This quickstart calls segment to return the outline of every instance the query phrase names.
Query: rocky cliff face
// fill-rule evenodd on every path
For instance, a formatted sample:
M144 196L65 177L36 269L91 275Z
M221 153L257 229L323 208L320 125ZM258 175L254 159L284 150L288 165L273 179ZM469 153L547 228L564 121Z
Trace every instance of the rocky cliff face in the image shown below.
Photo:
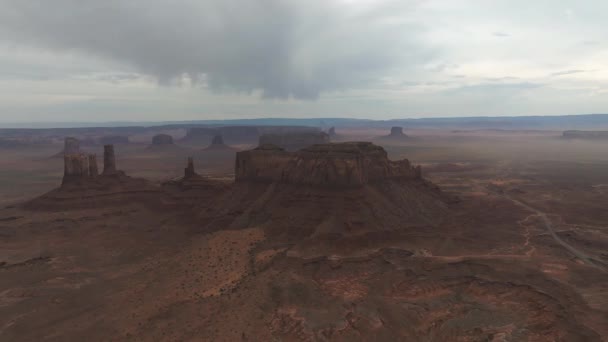
M259 146L269 144L278 146L288 151L294 151L308 147L317 144L326 144L330 142L329 134L322 132L309 132L307 133L297 133L275 134L265 134L260 137L259 142Z
M55 155L54 157L62 157L66 155L72 155L81 154L82 152L80 148L80 141L77 139L73 137L66 137L64 140L64 146L63 150Z
M70 154L64 156L64 176L62 181L62 185L68 184L98 177L98 170L96 156L79 153L80 154Z
M265 182L270 183L280 181L282 177L284 168L292 157L292 155L276 145L266 144L255 149L247 151L237 152L235 171L235 177L237 182L242 181Z
M369 184L390 180L410 180L421 179L421 173L420 168L412 167L407 159L399 161L390 161L385 150L381 147L367 142L355 142L351 143L320 144L295 152L287 152L277 146L266 144L257 149L237 153L235 173L237 181L276 182L327 187L358 187Z

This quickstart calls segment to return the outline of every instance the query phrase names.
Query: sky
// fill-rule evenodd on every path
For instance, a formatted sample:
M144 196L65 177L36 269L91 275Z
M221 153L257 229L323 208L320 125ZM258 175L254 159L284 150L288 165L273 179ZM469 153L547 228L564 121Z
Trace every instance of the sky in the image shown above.
M68 122L147 121L281 117L346 117L379 119L472 116L554 115L608 113L608 0L305 0L0 0L0 122Z

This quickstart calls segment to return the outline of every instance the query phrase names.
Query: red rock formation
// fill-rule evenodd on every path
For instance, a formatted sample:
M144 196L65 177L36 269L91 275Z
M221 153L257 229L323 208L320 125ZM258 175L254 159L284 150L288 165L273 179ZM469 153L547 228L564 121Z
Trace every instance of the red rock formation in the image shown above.
M381 147L367 142L353 142L349 143L321 144L313 146L293 153L287 152L273 145L265 145L256 149L237 153L237 157L235 173L237 181L273 182L330 187L358 187L368 184L391 180L412 180L421 179L421 167L412 167L407 159L396 161L390 161L385 150Z
M114 146L112 145L105 145L104 148L104 166L103 175L109 175L116 174L117 172L115 159Z
M99 174L98 170L97 159L95 154L89 154L88 157L89 172L89 176L93 178L97 177Z
M64 174L62 182L62 185L86 180L97 177L98 174L97 169L96 155L88 155L79 153L77 154L64 155Z
M89 174L88 157L83 154L69 154L64 156L64 174L62 184L66 184L88 178Z
M198 175L195 171L192 157L188 157L187 163L187 167L184 170L184 179L192 178L193 177L197 177Z
M294 156L278 146L270 144L264 144L257 148L249 151L237 152L235 171L236 181L275 182L282 180L283 171L289 161Z
M63 150L55 155L54 157L62 157L66 155L80 154L81 153L80 146L80 141L77 139L73 137L66 137L64 141L64 146Z

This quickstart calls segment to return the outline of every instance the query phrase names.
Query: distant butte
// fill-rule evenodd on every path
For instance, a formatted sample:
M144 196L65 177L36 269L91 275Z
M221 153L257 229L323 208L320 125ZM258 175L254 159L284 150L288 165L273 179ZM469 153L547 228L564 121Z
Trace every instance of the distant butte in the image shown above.
M148 151L153 152L168 152L173 153L178 151L183 150L183 148L175 144L172 136L167 134L158 134L153 137L151 143L147 148Z
M224 140L222 135L217 135L215 136L214 136L210 145L206 147L203 151L235 151L238 150L234 148L225 144Z
M260 137L259 142L259 146L270 144L278 146L288 151L295 151L316 144L325 144L330 142L330 138L328 134L323 132L289 132L291 133L271 134L265 134Z

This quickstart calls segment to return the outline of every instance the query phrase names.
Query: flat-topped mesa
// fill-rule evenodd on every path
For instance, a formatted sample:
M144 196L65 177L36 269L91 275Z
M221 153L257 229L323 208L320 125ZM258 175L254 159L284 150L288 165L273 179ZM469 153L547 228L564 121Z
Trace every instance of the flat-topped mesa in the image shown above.
M117 174L116 164L115 159L114 146L112 145L104 145L104 166L103 175L112 175Z
M67 185L65 184L80 182L97 177L98 174L96 156L92 154L90 155L80 153L76 154L69 154L64 156L64 174L62 182L62 185Z
M393 137L402 137L406 136L403 132L403 127L397 126L395 126L391 128L390 136Z
M152 137L152 145L160 146L173 145L174 141L172 136L167 134L158 134Z
M267 144L275 145L290 151L294 151L308 147L317 144L326 144L330 142L329 134L322 132L295 132L297 133L275 134L265 134L259 137L259 146Z
M369 184L392 180L417 180L422 178L420 167L413 167L407 159L396 161L390 161L385 150L381 147L368 142L351 142L347 143L318 144L295 152L287 152L275 146L269 145L264 145L256 149L237 153L235 173L237 182L253 182L282 183L341 188L359 187Z

